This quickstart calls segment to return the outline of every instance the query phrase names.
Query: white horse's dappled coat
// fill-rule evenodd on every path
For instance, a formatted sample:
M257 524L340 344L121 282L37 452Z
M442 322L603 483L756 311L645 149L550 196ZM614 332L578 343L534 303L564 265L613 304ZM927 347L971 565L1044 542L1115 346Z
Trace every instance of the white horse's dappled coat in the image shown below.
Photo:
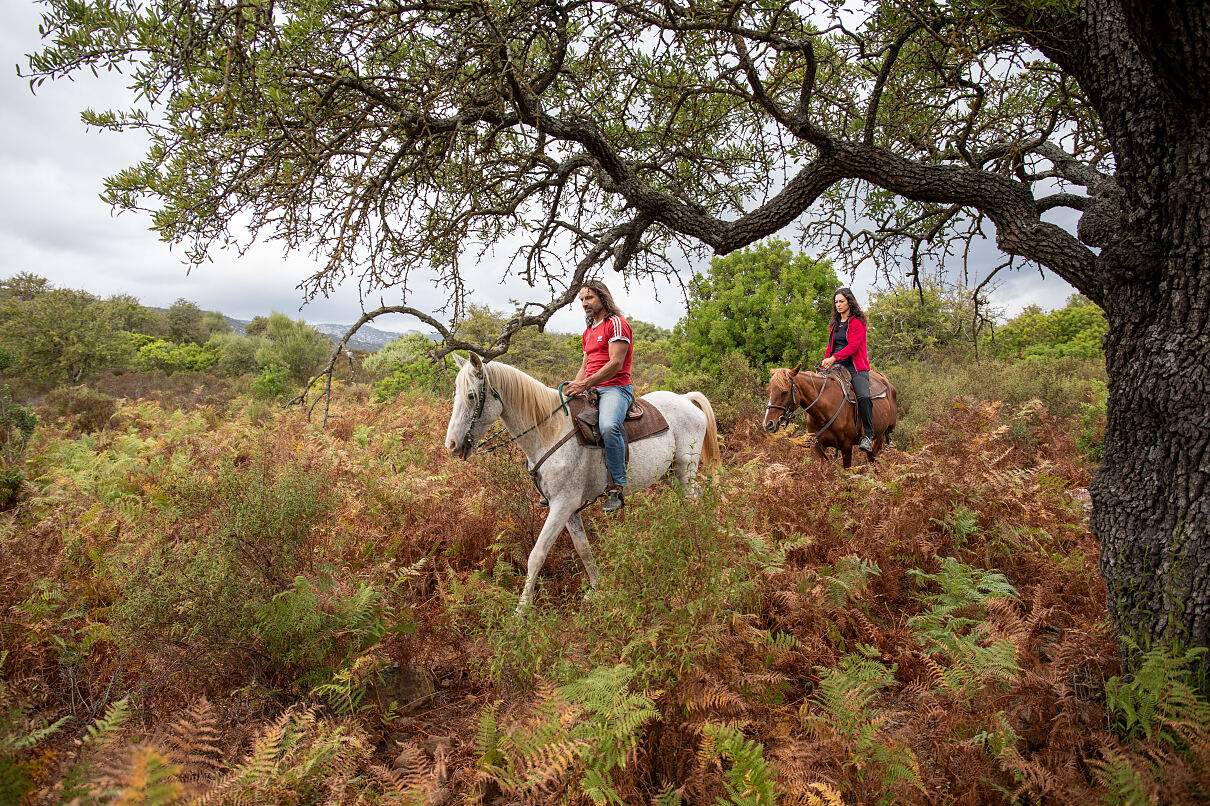
M500 419L527 456L529 469L573 426L570 417L559 409L560 394L514 367L496 362L485 364L473 353L469 362L455 355L460 370L456 379L454 405L444 442L452 454L468 459L496 419ZM593 587L599 578L578 508L603 493L608 482L602 449L582 446L572 437L546 458L538 471L538 485L550 504L549 514L529 556L527 578L518 609L531 601L536 579L557 536L566 526ZM656 390L641 399L659 409L669 424L668 431L629 445L627 493L645 488L664 476L671 467L688 494L696 493L695 478L700 461L710 465L718 461L717 431L712 407L706 397L697 391L683 395Z

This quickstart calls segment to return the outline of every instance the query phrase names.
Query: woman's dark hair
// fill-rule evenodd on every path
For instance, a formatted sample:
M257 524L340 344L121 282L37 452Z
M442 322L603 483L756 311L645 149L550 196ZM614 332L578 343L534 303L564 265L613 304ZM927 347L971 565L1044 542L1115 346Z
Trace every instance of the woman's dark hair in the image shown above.
M859 304L850 288L846 287L841 287L836 289L832 296L832 315L830 328L834 328L840 323L840 315L835 309L834 299L836 295L843 295L849 303L849 317L858 319L864 324L868 324L864 312Z
M581 288L587 288L593 290L601 300L605 310L606 318L613 316L622 316L621 312L606 285L599 280L589 280L584 282ZM591 316L586 316L586 323L589 328L594 324Z

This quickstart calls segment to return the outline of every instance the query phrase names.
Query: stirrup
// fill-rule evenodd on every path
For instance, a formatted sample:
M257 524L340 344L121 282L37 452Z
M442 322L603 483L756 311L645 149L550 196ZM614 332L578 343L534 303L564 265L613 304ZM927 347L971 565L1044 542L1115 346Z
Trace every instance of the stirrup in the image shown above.
M617 512L624 508L624 496L620 490L608 490L605 501L602 506L602 510L607 513L612 513Z

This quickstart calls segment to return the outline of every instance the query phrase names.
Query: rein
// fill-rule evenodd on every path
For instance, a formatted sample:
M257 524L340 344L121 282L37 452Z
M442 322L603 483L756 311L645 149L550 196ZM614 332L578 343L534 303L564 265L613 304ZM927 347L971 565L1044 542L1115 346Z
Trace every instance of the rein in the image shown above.
M485 437L474 450L484 453L489 453L501 448L515 441L521 437L533 431L560 411L570 415L567 405L571 398L564 396L563 391L566 381L558 386L560 404L548 414L529 428L507 439L499 441L500 437L507 433L507 428ZM479 405L468 426L467 434L464 440L469 438L474 426L481 415L485 404L487 388L486 383L486 375L484 375L481 385ZM498 393L492 388L492 396L500 400ZM569 435L575 433L574 425ZM568 437L557 443L561 445Z
M790 380L791 399L788 406L780 406L771 403L767 405L766 410L773 409L779 409L785 413L779 418L782 428L789 423L792 413L796 410L797 404L796 390L797 386L795 377ZM831 427L849 402L849 397L843 381L839 381L841 386L844 401L822 427L812 436L817 442L819 437ZM828 370L824 370L820 373L824 380L814 400L801 409L805 414L820 400L826 387L827 382L831 377Z

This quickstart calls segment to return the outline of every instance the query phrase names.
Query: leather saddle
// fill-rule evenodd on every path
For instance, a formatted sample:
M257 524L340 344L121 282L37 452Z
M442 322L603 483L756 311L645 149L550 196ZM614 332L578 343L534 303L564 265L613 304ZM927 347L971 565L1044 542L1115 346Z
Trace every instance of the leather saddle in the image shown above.
M669 429L668 423L660 411L650 403L635 399L623 423L623 431L627 445L640 440L663 433ZM599 427L598 395L594 390L585 395L577 395L568 402L571 415L576 427L576 436L580 445L603 447Z
M889 384L883 375L871 370L868 375L870 388L870 395L871 399L885 398L888 394ZM847 368L835 363L828 371L836 374L845 383L851 387L852 377ZM849 396L849 390L846 388L846 400Z

